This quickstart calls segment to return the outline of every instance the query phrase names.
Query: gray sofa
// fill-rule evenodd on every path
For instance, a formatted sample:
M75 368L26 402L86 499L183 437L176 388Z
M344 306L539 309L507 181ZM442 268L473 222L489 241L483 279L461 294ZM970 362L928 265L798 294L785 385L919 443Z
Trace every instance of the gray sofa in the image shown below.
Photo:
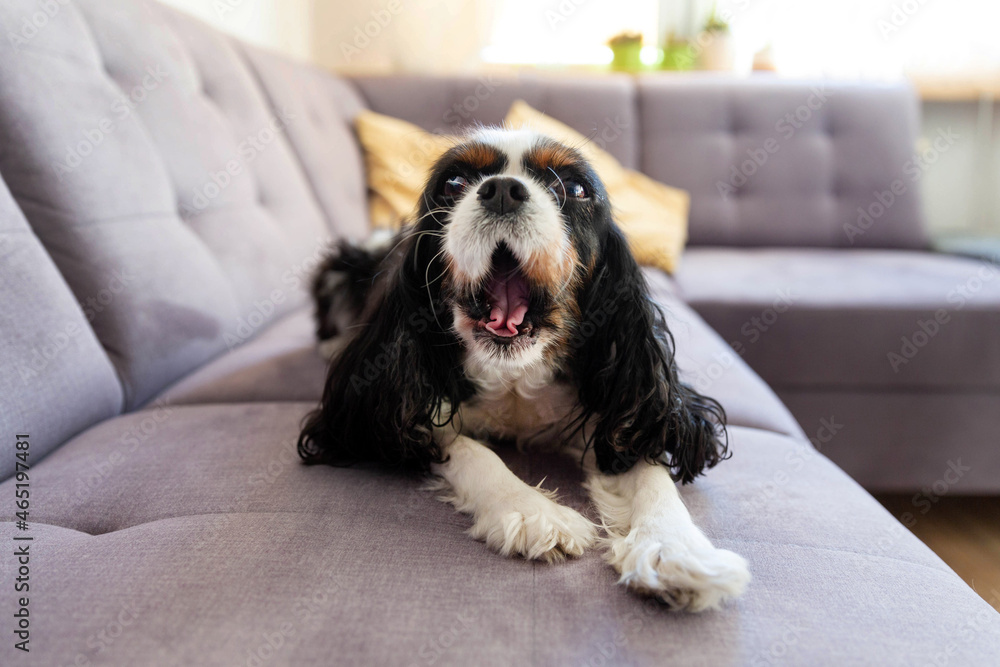
M0 40L0 433L5 557L0 559L3 665L380 664L994 665L1000 652L1000 616L825 455L829 454L873 486L901 486L945 475L951 458L973 463L967 487L996 490L998 456L988 437L996 423L998 287L985 282L909 365L891 376L883 356L980 265L925 253L916 194L904 193L849 249L842 227L907 161L917 120L907 90L840 85L789 138L777 125L786 114L817 103L809 84L660 79L343 79L260 52L154 3L133 0L13 1L0 4L0 27L20 38ZM469 120L496 122L517 97L599 139L623 162L693 192L691 245L677 279L649 269L650 288L668 312L686 379L721 400L729 414L733 458L682 491L690 511L715 544L746 556L755 577L745 597L718 613L673 615L620 589L598 551L558 566L500 558L463 534L469 521L419 489L421 481L372 467L305 468L294 455L299 422L319 397L325 368L314 347L305 282L322 249L333 239L367 234L364 170L350 120L364 106L444 130ZM500 452L524 479L559 488L573 507L588 512L578 479L548 456ZM20 434L29 435L27 531L18 526L15 468ZM769 156L753 177L723 196L731 166L762 145ZM740 354L729 345L773 306L778 319ZM13 592L20 566L11 555L30 536L30 592ZM20 608L29 609L30 654L14 648ZM750 362L796 411L799 422L746 362ZM772 303L789 283L790 303ZM959 443L951 432L980 439Z

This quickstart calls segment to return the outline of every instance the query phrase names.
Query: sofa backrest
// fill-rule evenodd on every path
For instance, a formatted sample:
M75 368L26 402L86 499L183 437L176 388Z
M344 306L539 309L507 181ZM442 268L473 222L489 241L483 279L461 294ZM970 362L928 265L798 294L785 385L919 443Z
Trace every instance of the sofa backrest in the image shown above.
M475 123L495 125L502 123L513 102L520 99L574 128L608 151L627 167L639 168L639 122L635 100L635 86L629 77L617 75L602 77L553 77L525 75L515 79L493 75L442 77L408 76L359 77L352 79L371 110L406 120L435 133L460 133Z
M5 184L0 180L0 341L0 429L4 441L0 449L0 481L8 477L15 471L15 436L26 435L29 445L27 463L32 465L66 439L89 426L118 413L122 407L122 390L113 367L88 323L87 317L13 200Z
M689 245L927 248L919 194L920 158L915 155L919 113L914 92L904 85L806 83L756 77L747 79L702 75L654 75L627 77L421 77L406 76L362 77L353 80L372 110L405 119L431 131L455 133L475 123L499 124L517 97L593 138L627 166L638 169L663 182L689 190L691 198Z
M342 230L355 233L364 228L363 204L338 208L321 204L289 138L315 121L265 94L257 74L235 41L157 3L140 0L71 0L60 2L38 29L0 40L0 170L21 209L78 298L85 305L112 284L120 286L109 303L96 303L92 326L122 379L126 409L141 405L163 387L305 302L304 278L326 244ZM35 0L11 0L0 4L0 25L19 27L40 11ZM356 149L345 156L345 170L361 172Z
M303 121L288 124L286 136L297 155L319 203L340 236L363 240L370 231L363 155L353 129L354 118L365 106L356 89L348 81L312 66L292 61L242 43L240 47L254 71L274 110L290 114Z
M927 248L919 192L920 158L915 154L919 117L916 97L906 85L807 83L755 78L737 80L708 76L652 76L638 78L638 109L641 131L641 169L653 178L687 189L692 195L689 244L700 245Z

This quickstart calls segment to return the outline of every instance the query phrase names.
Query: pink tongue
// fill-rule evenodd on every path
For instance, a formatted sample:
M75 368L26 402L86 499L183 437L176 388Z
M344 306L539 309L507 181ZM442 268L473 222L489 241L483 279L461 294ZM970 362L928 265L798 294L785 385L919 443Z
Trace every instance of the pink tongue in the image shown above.
M518 327L523 321L528 309L529 289L527 281L518 272L514 271L502 276L491 278L487 286L487 293L492 307L490 315L490 320L485 327L494 334L503 337L511 337L518 334Z

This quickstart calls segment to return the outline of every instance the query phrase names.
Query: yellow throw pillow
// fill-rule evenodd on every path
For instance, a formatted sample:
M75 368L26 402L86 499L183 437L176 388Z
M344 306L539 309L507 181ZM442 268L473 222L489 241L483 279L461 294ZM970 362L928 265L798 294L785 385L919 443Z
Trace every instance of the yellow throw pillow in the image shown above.
M518 100L512 106L505 120L508 127L528 127L578 149L591 164L605 185L614 208L616 220L626 235L637 261L672 273L676 269L687 238L688 193L662 184L640 173L624 168L615 158L578 132ZM365 154L372 225L377 228L396 228L416 210L419 198L433 164L457 140L453 137L432 134L408 122L364 110L354 121Z
M371 221L374 228L398 229L405 220L415 213L418 201L431 169L439 157L457 141L454 137L432 134L409 122L369 111L363 111L355 118L355 127L365 155Z

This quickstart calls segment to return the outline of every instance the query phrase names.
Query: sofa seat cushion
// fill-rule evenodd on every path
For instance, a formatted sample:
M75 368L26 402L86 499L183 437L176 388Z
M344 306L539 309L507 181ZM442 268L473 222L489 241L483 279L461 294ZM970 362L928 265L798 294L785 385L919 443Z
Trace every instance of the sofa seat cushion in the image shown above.
M734 353L720 336L679 297L676 282L660 270L644 269L651 296L663 308L668 326L675 339L676 360L683 380L701 393L719 401L726 410L728 424L763 429L787 435L801 436L803 432L795 419L767 384L742 360Z
M318 353L314 331L315 325L311 308L301 308L280 320L246 343L238 346L198 369L170 387L155 400L156 404L226 403L256 401L298 401L317 402L321 396L326 376L327 360Z
M183 404L247 402L252 401L319 401L326 377L327 363L317 352L311 308L303 308L279 321L245 344L223 355L176 383L157 398L156 403ZM693 311L676 296L676 285L665 273L648 268L645 272L654 299L664 306L669 326L675 336L678 362L685 380L700 391L719 400L726 409L731 424L770 430L787 435L802 435L798 424L774 393Z
M685 299L774 389L833 388L975 391L997 392L1000 382L1000 266L976 260L922 252L859 250L697 248L687 251L676 279Z
M755 579L744 598L721 611L694 616L669 613L622 590L598 551L556 566L499 557L465 535L469 520L421 489L420 480L368 467L345 469L300 466L292 444L308 404L257 404L160 408L111 419L69 442L34 469L32 510L39 548L32 556L33 654L39 664L73 664L79 654L107 665L248 663L270 656L279 664L328 664L331 654L344 664L409 664L414 655L435 657L444 664L588 664L601 658L617 664L685 664L742 665L779 657L791 665L912 664L947 650L956 664L985 665L1000 651L1000 617L849 478L803 441L753 429L732 428L734 457L681 491L695 519L718 545L739 552L749 559ZM574 466L551 456L500 450L513 469L527 481L559 488L567 504L589 512ZM113 640L100 645L86 641L106 628ZM0 575L9 580L14 559L0 559ZM0 495L13 495L11 481L0 485ZM9 507L0 519L12 521Z
M912 494L915 517L923 516L942 495L995 495L1000 493L1000 452L997 435L1000 431L1000 393L994 392L868 391L825 389L784 389L779 396L802 424L824 424L825 430L814 434L813 443L842 469L869 491Z

